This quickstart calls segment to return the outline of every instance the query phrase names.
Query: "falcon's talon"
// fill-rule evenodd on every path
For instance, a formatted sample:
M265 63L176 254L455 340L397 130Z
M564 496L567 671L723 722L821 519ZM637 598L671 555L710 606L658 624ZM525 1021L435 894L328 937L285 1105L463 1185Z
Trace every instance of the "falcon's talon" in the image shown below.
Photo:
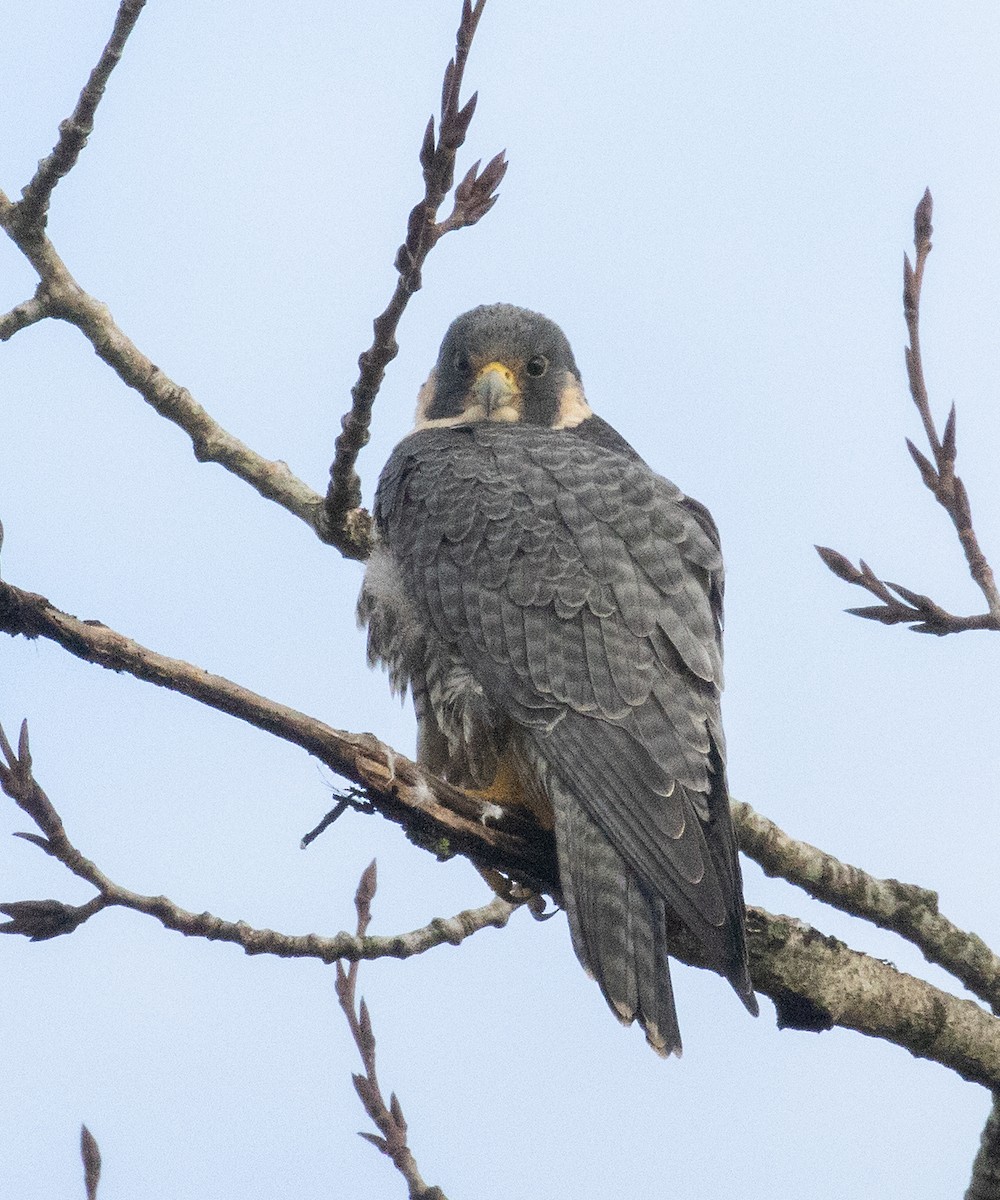
M536 920L546 920L555 915L560 909L555 908L548 912L545 911L546 901L544 896L535 892L531 889L508 878L500 872L492 868L477 866L477 870L497 896L514 906L525 906Z
M382 472L374 507L375 539L359 602L359 616L368 626L368 660L387 666L393 687L411 689L417 714L419 763L481 800L484 826L525 805L544 828L554 828L562 893L575 952L620 1020L638 1020L657 1054L681 1052L668 965L669 922L684 924L701 944L705 963L727 977L749 1011L757 1012L747 962L741 876L729 806L719 700L722 683L722 563L716 526L707 510L649 468L630 445L590 408L570 345L561 330L544 316L497 303L463 314L446 332L436 366L418 396L416 427L396 448ZM498 895L544 916L545 900L493 871L481 871Z
M541 922L549 920L561 911L558 905L554 906L550 909L546 910L546 899L544 895L536 893L532 893L527 889L523 889L526 893L524 903L530 913L535 920Z

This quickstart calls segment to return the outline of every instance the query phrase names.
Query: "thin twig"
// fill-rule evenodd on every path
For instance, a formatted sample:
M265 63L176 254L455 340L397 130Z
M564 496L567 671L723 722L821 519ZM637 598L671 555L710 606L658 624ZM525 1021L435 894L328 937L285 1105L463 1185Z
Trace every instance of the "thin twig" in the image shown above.
M21 330L41 321L50 315L48 306L45 299L37 295L16 306L0 318L0 341L8 340Z
M436 138L433 115L427 126L419 156L425 185L424 196L410 212L405 240L396 254L397 285L385 310L374 322L374 342L359 358L360 375L352 390L352 406L342 420L342 431L335 442L335 456L325 503L327 524L335 544L349 557L365 557L369 530L367 514L361 510L361 484L355 468L359 453L368 441L372 408L387 366L399 353L395 335L401 317L411 296L422 286L422 268L429 253L444 234L476 223L496 203L496 190L508 167L501 151L480 172L477 161L455 189L453 211L443 222L437 222L437 213L453 185L456 154L464 141L477 104L477 93L462 107L459 97L468 55L486 0L463 0L463 13L457 34L455 55L446 68L442 90L440 121ZM359 545L359 532L365 540Z
M954 615L923 594L878 577L862 559L858 568L840 552L824 547L815 547L830 570L846 582L862 587L880 600L881 604L851 609L847 612L888 625L904 623L917 632L941 635L972 630L1000 630L1000 595L992 571L975 534L967 490L955 471L956 454L956 412L953 404L940 436L932 415L923 369L919 325L921 292L925 265L932 246L932 196L927 189L914 213L915 266L904 254L904 315L909 335L905 356L910 393L919 415L929 444L933 461L906 438L907 447L924 483L954 523L971 576L987 600L988 612L967 617Z
M355 959L346 970L341 962L336 963L336 994L362 1061L364 1074L352 1074L354 1087L367 1113L379 1131L378 1135L362 1131L360 1135L388 1156L407 1183L411 1200L447 1200L440 1188L428 1186L421 1177L416 1161L408 1145L407 1126L400 1102L393 1092L387 1105L378 1080L376 1066L376 1042L367 1005L363 997L358 1004L356 997L359 963ZM374 860L363 873L355 895L357 918L356 937L364 941L371 918L371 904L377 888L377 868Z
M97 890L97 897L76 908L55 900L13 902L0 906L0 911L11 918L0 930L39 941L71 933L83 922L106 908L120 907L154 917L167 929L186 935L239 945L248 955L269 954L285 958L314 958L324 962L383 958L406 959L445 944L457 945L473 934L488 927L503 928L518 906L496 897L480 908L465 910L449 918L435 918L427 925L402 934L364 937L341 933L331 937L289 935L220 919L207 912L191 913L163 896L151 897L130 891L113 881L72 844L53 805L34 777L26 721L22 725L16 752L0 726L0 787L36 824L43 833L18 835L43 850Z
M898 934L918 947L927 960L943 967L996 1012L1000 1012L1000 960L978 936L958 928L938 911L938 898L936 892L892 879L881 880L807 843L794 839L746 803L733 801L733 815L741 849L771 876L778 876L798 886L817 899Z
M22 192L22 198L14 207L13 219L25 235L38 236L44 231L51 195L56 185L74 166L93 129L94 117L111 73L120 60L126 42L145 4L145 0L122 0L117 13L112 34L87 82L70 117L60 124L59 137L52 152L39 162L35 175Z

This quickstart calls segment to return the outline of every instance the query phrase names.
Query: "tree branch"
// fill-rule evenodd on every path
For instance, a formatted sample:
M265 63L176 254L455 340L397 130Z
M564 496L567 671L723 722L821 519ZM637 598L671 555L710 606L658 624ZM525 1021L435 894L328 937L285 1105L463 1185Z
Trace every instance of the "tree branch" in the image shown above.
M99 623L81 621L55 608L46 599L0 582L0 630L8 633L47 637L81 658L179 692L306 749L339 774L360 785L381 813L404 827L411 839L441 855L464 853L477 863L509 874L538 891L554 893L557 879L551 837L539 831L524 814L508 810L499 817L486 805L447 784L370 736L343 732L185 662L159 655ZM893 881L881 881L789 836L749 806L737 803L733 809L743 849L771 874L778 874L825 901L906 937L988 1003L996 1003L1000 977L1000 961L978 937L964 932L939 914L934 893Z
M526 812L495 809L440 781L369 736L345 734L183 662L163 658L99 624L81 622L54 609L44 599L0 583L0 630L51 637L79 656L187 694L305 748L339 772L361 783L373 805L438 853L460 853L556 897L560 892L550 833L540 829ZM1000 1022L969 1001L961 1000L854 950L794 919L752 909L748 919L751 965L755 988L774 999L782 1026L819 1031L838 1025L900 1044L916 1056L934 1059L972 1081L1000 1089ZM276 935L202 915L179 913L167 900L126 894L128 905L184 932L239 943L250 953L316 954L317 939L274 941ZM17 756L5 745L8 764L1 782L38 823L45 836L23 835L50 853L65 835L59 817L32 777L25 733ZM52 936L92 915L47 901L6 906L19 932ZM68 844L57 857L100 890L92 911L108 906L116 886ZM701 948L684 930L671 932L671 952L682 961L704 968ZM351 957L350 946L341 941L334 957Z
M16 306L0 318L0 341L7 341L22 329L39 322L50 315L47 301L36 295Z
M932 196L927 189L914 213L915 267L904 254L904 314L910 339L905 354L910 394L919 413L933 458L933 462L907 438L907 446L922 479L953 522L972 577L988 602L988 612L968 617L951 614L927 596L878 577L862 559L858 568L841 553L826 547L815 547L829 569L846 582L862 587L882 602L877 605L846 610L850 613L888 625L907 623L913 631L941 635L977 629L1000 630L1000 595L990 566L980 547L973 527L970 501L963 481L955 474L956 448L956 411L952 404L943 434L939 435L932 415L923 371L919 324L919 308L925 263L932 247Z
M39 237L45 229L50 199L56 185L74 166L93 129L94 116L111 73L120 60L126 42L145 4L145 0L121 0L111 36L87 82L70 117L60 124L59 137L52 152L39 162L35 175L22 192L22 199L13 206L10 218L23 237Z
M342 420L342 431L337 440L325 505L327 522L334 543L349 557L366 558L371 537L368 515L361 508L361 484L355 468L360 450L367 444L373 405L388 365L399 353L395 335L401 317L411 296L422 286L422 268L429 253L445 233L475 224L497 202L495 192L508 167L501 151L480 172L477 161L455 190L453 210L443 222L437 222L437 212L453 185L456 154L464 141L476 107L477 94L460 107L460 93L469 52L486 0L463 0L462 16L456 38L456 50L445 71L438 133L435 139L433 115L428 123L419 156L425 185L424 196L410 212L405 240L396 254L395 265L399 277L388 306L374 322L374 342L359 358L360 375L352 390L352 407Z
M893 879L881 880L807 843L792 838L746 803L733 801L733 814L741 849L771 876L780 876L798 886L817 899L895 933L916 945L928 960L946 969L996 1012L1000 1012L1000 960L980 938L957 927L938 911L938 897L935 892Z
M93 127L93 117L108 78L140 13L145 0L122 0L112 36L71 117L60 126L60 139L15 204L0 190L0 224L39 274L40 284L35 296L0 317L0 340L6 340L24 327L50 316L75 324L124 383L139 392L149 405L188 434L199 462L216 462L304 521L323 542L336 546L345 556L363 560L368 556L371 534L370 516L361 508L360 483L354 467L361 448L367 443L372 407L388 364L399 352L394 334L410 296L421 287L421 269L431 249L446 232L475 224L496 202L495 192L507 168L501 152L480 171L478 161L454 190L453 212L439 223L436 214L453 185L456 153L463 143L476 106L476 95L460 107L460 92L468 55L486 0L464 0L454 57L445 71L438 137L431 118L420 153L426 193L410 214L406 238L395 257L399 278L389 305L374 323L375 341L359 358L360 375L352 391L352 408L343 419L326 499L295 476L284 462L267 460L220 426L186 389L169 378L119 329L107 307L82 290L44 233L49 202L56 182L72 168Z
M368 734L354 734L334 729L318 720L186 662L161 655L95 621L83 621L54 607L47 599L0 581L0 633L50 639L81 659L175 691L242 720L308 751L332 770L359 785L382 815L402 826L410 838L443 858L459 853L488 868L509 874L536 892L556 890L555 850L550 834L541 833L526 811L497 809L440 780Z
M343 933L331 937L290 935L224 920L206 912L190 913L164 896L151 897L127 890L110 879L71 842L53 805L34 777L25 721L22 726L16 753L0 727L0 787L36 824L43 835L21 834L22 838L33 843L96 889L98 895L86 904L74 907L55 900L14 902L0 906L0 911L12 919L0 926L0 933L19 934L38 942L71 933L93 915L109 907L121 907L155 918L167 929L189 936L239 945L248 955L268 954L284 958L313 958L328 964L340 960L412 957L444 944L456 945L486 927L503 928L517 907L497 897L482 907L466 910L450 918L435 918L426 926L401 934L365 937Z
M286 463L265 459L220 426L185 388L173 381L134 344L116 324L108 308L79 287L46 235L26 236L14 218L15 206L0 192L0 223L32 264L41 281L36 296L0 319L0 332L9 336L46 315L67 321L80 329L100 358L108 364L125 384L137 391L151 407L189 434L197 461L217 463L255 488L262 496L277 503L306 523L323 542L332 543L323 507L323 498L291 472Z
M378 1080L376 1068L376 1043L366 1002L363 998L356 1005L356 991L359 963L354 960L346 970L339 960L336 965L336 993L364 1067L364 1075L352 1075L354 1086L366 1112L380 1132L378 1136L364 1131L360 1135L389 1157L407 1183L411 1200L447 1200L444 1194L438 1187L429 1187L421 1177L416 1161L408 1146L407 1125L400 1103L394 1092L386 1105ZM362 875L355 896L357 919L356 937L363 941L371 918L371 904L377 888L377 868L374 860Z
M974 1160L971 1180L965 1195L965 1200L1000 1200L1000 1093L994 1092L992 1107L981 1137L979 1150Z
M818 1031L838 1026L898 1044L916 1057L930 1059L950 1068L965 1079L995 1090L1000 1074L1000 1021L971 1001L953 996L886 963L852 949L800 921L750 908L748 912L748 947L754 988L771 997L777 1007L779 1027ZM688 960L672 943L671 950L684 961Z

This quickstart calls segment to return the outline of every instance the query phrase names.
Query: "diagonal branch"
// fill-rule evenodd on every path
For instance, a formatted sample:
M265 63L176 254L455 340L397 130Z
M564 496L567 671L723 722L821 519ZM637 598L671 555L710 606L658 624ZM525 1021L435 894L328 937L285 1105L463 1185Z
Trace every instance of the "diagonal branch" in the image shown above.
M370 533L367 515L361 508L361 485L355 468L359 453L368 441L372 409L387 366L397 355L396 329L410 297L422 286L422 268L430 251L445 233L477 223L496 202L495 192L508 167L501 151L480 172L477 161L455 189L453 211L443 222L437 222L437 213L453 185L457 150L462 146L476 108L476 94L462 107L460 93L469 52L486 0L463 0L463 11L457 35L455 55L446 68L442 90L440 121L436 138L433 115L428 124L419 156L425 185L424 196L410 212L405 240L396 254L397 284L388 305L374 323L374 342L359 358L360 375L352 390L352 407L342 420L342 431L337 439L325 505L328 525L338 548L348 557L365 557Z
M0 906L0 911L11 919L0 927L0 932L26 936L34 942L69 934L98 912L116 906L153 917L170 930L189 936L239 945L248 955L268 954L284 958L313 958L325 963L382 958L406 959L445 944L456 945L483 928L503 928L517 907L497 897L480 908L466 910L450 918L435 918L426 926L404 933L385 936L366 936L341 933L334 936L291 935L224 920L206 912L192 913L163 896L152 897L133 892L112 881L96 864L84 856L71 841L53 805L34 777L25 721L16 753L0 727L0 787L35 823L43 834L20 834L96 889L98 895L85 905L71 906L55 900L13 902Z
M453 186L455 160L475 110L476 96L460 106L460 92L468 55L486 0L464 0L455 53L445 72L438 136L431 118L420 153L426 193L410 214L406 237L395 258L399 277L391 302L374 323L375 341L359 360L361 371L352 393L352 408L343 420L326 499L295 477L284 462L267 460L220 426L184 387L173 381L118 328L106 306L80 288L45 234L47 208L56 182L72 168L93 126L93 117L107 82L145 0L122 0L112 35L72 114L60 127L60 139L15 204L0 190L0 224L36 270L41 281L34 297L0 317L0 341L49 316L75 324L124 383L138 391L155 410L189 434L197 460L219 464L307 523L322 541L337 546L346 557L366 559L371 537L370 517L360 506L360 484L355 469L357 457L367 439L372 407L387 365L398 352L394 334L410 296L421 287L421 269L430 250L446 232L475 224L496 202L495 192L507 168L501 152L481 170L478 161L455 188L452 212L438 223L437 212Z
M995 1073L1000 1067L1000 1022L973 1002L953 996L886 963L862 953L800 921L748 908L748 949L755 990L770 996L776 1005L779 1027L821 1031L837 1026L894 1043L919 1058L933 1060L952 1069L963 1078L995 1090ZM672 952L683 961L689 960L672 945Z
M370 736L348 735L184 663L156 655L103 626L79 621L59 612L42 599L0 583L0 629L51 637L79 656L187 694L307 749L340 773L363 784L373 805L439 853L461 853L556 896L560 893L550 834L537 827L526 813L494 809L432 777ZM978 1007L854 950L799 921L752 908L747 919L754 988L773 998L783 1027L820 1030L837 1025L894 1042L920 1057L930 1058L987 1087L1000 1089L1000 1021ZM2 784L34 818L45 836L23 835L49 852L65 835L57 814L31 776L26 734L17 753L4 746L8 764ZM249 952L314 953L317 941L257 943L245 927L194 914L182 914L182 931L239 943ZM61 932L56 900L7 906L18 932L51 936ZM90 903L94 912L109 905L112 885L71 846L64 850L66 864L105 891ZM680 960L704 968L703 949L681 929L671 933L671 952ZM148 912L169 927L176 916L163 899L128 895L129 906ZM66 908L66 921L74 927L91 914ZM336 957L351 957L349 948L341 943Z
M98 623L81 621L55 608L44 598L0 582L0 631L49 638L83 659L174 690L303 747L341 775L362 786L381 814L402 825L412 839L440 854L463 853L475 862L508 873L540 892L556 889L556 874L550 836L539 831L522 812L506 811L499 820L486 805L433 776L370 736L343 732L187 663L160 655ZM1000 986L1000 961L979 938L959 929L939 913L933 892L873 877L789 836L749 806L739 803L733 807L743 849L772 874L778 874L829 903L904 936L986 1002L995 1004Z
M323 542L331 543L321 496L295 476L284 462L265 459L219 425L188 390L171 379L138 348L117 325L107 307L80 287L45 234L32 238L23 233L14 217L16 207L0 192L0 223L30 261L41 281L35 296L0 319L0 339L48 315L63 320L79 328L98 354L128 387L134 388L154 410L187 432L198 462L215 462L251 485L265 498L274 501L306 523Z
M551 892L556 888L555 852L550 834L541 833L525 811L497 809L438 779L369 735L344 732L185 661L165 657L97 622L80 620L54 607L48 600L0 581L0 633L50 639L81 659L175 691L244 721L308 751L335 772L361 786L382 815L402 826L411 838L444 858L460 852L480 865L512 875L536 892Z
M14 205L11 218L25 236L37 237L44 231L51 196L58 182L73 168L94 127L94 117L111 73L120 60L126 42L145 4L145 0L121 0L111 36L87 82L70 117L60 123L58 140L52 152L39 162L35 175L22 192L22 199Z
M792 838L746 803L733 801L733 813L741 849L764 869L766 875L781 877L798 886L817 899L899 935L919 947L927 960L943 967L996 1012L1000 1012L1000 960L979 937L958 928L938 911L938 898L935 892L893 879L881 880L807 843Z
M956 411L952 404L943 433L939 435L931 410L922 363L919 322L920 302L924 270L932 245L932 196L927 189L914 214L915 265L904 255L904 316L910 338L905 354L910 394L919 413L931 452L931 460L907 438L907 447L924 483L949 516L956 529L971 576L987 600L988 612L968 617L951 614L927 596L876 576L862 559L859 568L837 551L817 545L816 549L830 570L846 582L862 587L882 602L878 605L849 609L850 613L888 625L906 623L915 631L940 635L976 629L1000 630L1000 595L992 571L975 534L967 489L955 472L956 446Z
M407 1133L408 1129L401 1105L393 1092L387 1105L377 1077L376 1062L376 1042L367 1005L363 998L357 1004L356 993L359 963L354 960L346 970L339 961L336 965L336 993L364 1067L364 1074L352 1076L355 1089L367 1113L379 1131L378 1135L365 1132L359 1134L389 1157L408 1185L410 1200L447 1200L440 1188L428 1186L421 1177L416 1161L408 1145ZM357 919L357 939L364 940L371 917L371 904L377 888L377 868L374 860L362 875L355 896Z

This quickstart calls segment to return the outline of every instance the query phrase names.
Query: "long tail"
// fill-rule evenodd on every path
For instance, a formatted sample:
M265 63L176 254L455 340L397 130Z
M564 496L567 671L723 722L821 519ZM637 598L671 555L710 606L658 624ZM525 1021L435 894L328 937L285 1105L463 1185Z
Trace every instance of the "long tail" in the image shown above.
M563 895L575 952L585 969L598 983L612 1011L626 1025L638 1020L651 1047L662 1056L681 1053L681 1042L668 963L664 901L645 886L571 794L550 775L550 793L555 813L556 838Z

